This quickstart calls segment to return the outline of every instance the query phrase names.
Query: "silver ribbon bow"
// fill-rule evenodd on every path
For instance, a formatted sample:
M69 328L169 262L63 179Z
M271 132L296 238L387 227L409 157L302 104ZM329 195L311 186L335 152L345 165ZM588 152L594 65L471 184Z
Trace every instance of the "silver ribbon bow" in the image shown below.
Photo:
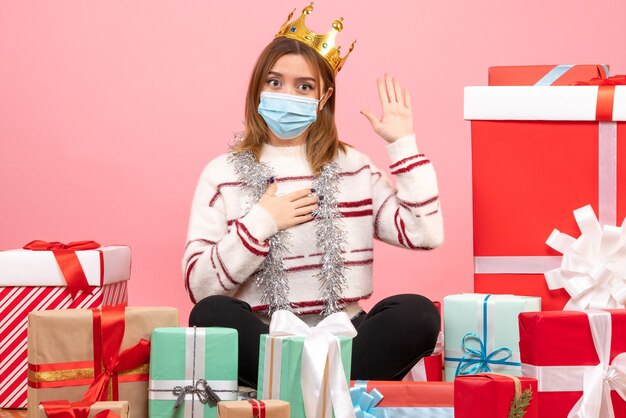
M197 397L200 402L204 404L208 404L213 407L221 400L217 394L212 389L205 379L198 379L194 385L180 386L175 386L172 391L177 398L174 407L176 409L183 403L186 395L190 394Z

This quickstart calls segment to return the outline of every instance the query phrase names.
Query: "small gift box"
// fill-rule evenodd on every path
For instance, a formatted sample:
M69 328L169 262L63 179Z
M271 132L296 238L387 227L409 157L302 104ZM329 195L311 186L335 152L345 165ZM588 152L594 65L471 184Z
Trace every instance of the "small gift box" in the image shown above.
M290 311L277 311L272 316L270 324L270 335L261 335L260 348L258 390L258 397L262 399L280 399L290 403L291 414L295 417L330 417L333 412L337 418L348 417L352 410L348 382L350 371L352 348L352 338L357 334L346 313L334 313L325 318L312 329Z
M536 379L503 375L490 373L476 375L460 376L455 379L454 388L455 418L492 418L513 417L538 418L537 383Z
M519 355L519 330L517 324L519 312L537 311L541 309L541 298L508 295L460 294L448 296L444 299L445 371L445 380L452 382L457 375L473 374L492 371L512 375L521 376L521 365Z
M356 381L350 390L356 418L392 418L396 417L417 418L454 418L454 395L452 382L408 382L386 381Z
M557 311L524 313L519 316L521 360L524 375L538 380L539 417L544 418L591 417L605 418L612 417L626 417L626 310Z
M564 86L573 84L581 80L586 80L594 78L607 78L609 73L609 67L606 65L529 65L525 66L496 66L488 68L488 86Z
M549 289L543 273L560 266L562 260L558 253L544 243L554 227L572 236L579 232L571 211L590 203L598 215L601 224L618 225L626 216L626 187L618 186L626 183L626 147L622 146L626 132L626 76L618 76L605 79L597 78L575 86L513 86L465 87L464 118L471 121L474 242L474 290L478 292L541 296L543 310L562 310L570 298L564 289Z
M79 402L75 403L71 403L68 401L47 401L40 404L38 410L38 418L129 418L129 403L126 401L109 401L97 402L91 405Z
M36 418L40 401L66 399L70 402L82 401L89 403L108 400L128 400L135 416L148 417L148 361L150 353L150 337L152 330L158 327L178 325L178 311L174 308L127 308L117 306L90 310L84 309L30 312L29 317L28 354L29 365L28 418Z
M56 242L33 241L21 249L0 252L0 342L0 383L0 408L25 408L27 399L27 314L32 311L77 308L88 308L127 303L127 283L130 277L131 253L130 248L125 246L111 246L101 247L97 242L85 241L64 244Z
M241 400L243 401L223 402L218 402L218 418L290 418L290 406L288 402L277 400Z
M149 407L150 417L157 418L173 417L178 415L190 418L217 417L217 402L221 400L237 401L238 357L238 338L236 329L214 327L208 328L156 328L152 334L149 393Z

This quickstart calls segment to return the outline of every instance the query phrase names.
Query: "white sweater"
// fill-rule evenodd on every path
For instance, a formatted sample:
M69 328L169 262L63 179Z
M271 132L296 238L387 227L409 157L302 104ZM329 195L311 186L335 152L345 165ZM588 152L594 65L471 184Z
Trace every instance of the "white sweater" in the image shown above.
M390 183L385 173L376 168L367 156L350 147L335 159L341 169L340 193L337 198L347 239L344 256L345 260L347 285L340 300L342 308L352 315L358 310L357 301L371 297L372 291L373 238L395 245L412 249L433 249L443 242L443 226L435 172L429 160L418 151L413 134L386 146L391 160L390 171L396 176L397 190ZM257 287L253 275L260 267L268 250L267 239L278 231L271 215L257 203L244 216L243 209L247 196L240 186L232 164L227 162L228 154L223 154L209 163L201 175L193 200L186 247L182 264L186 290L194 303L210 295L229 295L249 303L254 311L262 313L268 309L260 300L262 289ZM321 255L315 244L315 220L290 228L290 255L285 258L286 272L290 286L289 299L296 314L318 314L323 307L319 284L313 276L319 271ZM310 188L314 179L306 159L304 146L280 147L264 145L260 160L267 163L275 170L278 196L300 189Z

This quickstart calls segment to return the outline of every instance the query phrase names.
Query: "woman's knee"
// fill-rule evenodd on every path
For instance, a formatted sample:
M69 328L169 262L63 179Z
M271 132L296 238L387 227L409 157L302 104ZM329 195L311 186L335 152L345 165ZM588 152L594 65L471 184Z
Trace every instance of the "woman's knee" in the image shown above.
M224 295L212 295L200 300L192 309L189 318L189 326L198 326L202 327L217 326L227 326L242 309L251 312L250 305L240 300Z

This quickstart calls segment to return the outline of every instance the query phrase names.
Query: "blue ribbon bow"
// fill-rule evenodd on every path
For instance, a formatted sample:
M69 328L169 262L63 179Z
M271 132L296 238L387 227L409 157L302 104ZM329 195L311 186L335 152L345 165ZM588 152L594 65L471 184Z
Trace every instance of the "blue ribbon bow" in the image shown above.
M383 408L376 408L376 406L384 397L375 387L371 392L367 393L367 381L356 381L354 387L350 388L350 394L355 412L356 418L386 418L386 414Z
M467 333L462 340L462 348L466 353L460 358L445 358L446 361L459 361L455 372L455 376L462 375L469 375L479 373L492 371L490 365L498 365L521 366L519 362L508 361L512 355L512 351L508 348L502 347L488 353L486 345L488 331L487 322L488 308L488 301L491 296L490 294L483 299L483 339L477 333ZM468 343L470 339L478 341L478 349L470 348Z

